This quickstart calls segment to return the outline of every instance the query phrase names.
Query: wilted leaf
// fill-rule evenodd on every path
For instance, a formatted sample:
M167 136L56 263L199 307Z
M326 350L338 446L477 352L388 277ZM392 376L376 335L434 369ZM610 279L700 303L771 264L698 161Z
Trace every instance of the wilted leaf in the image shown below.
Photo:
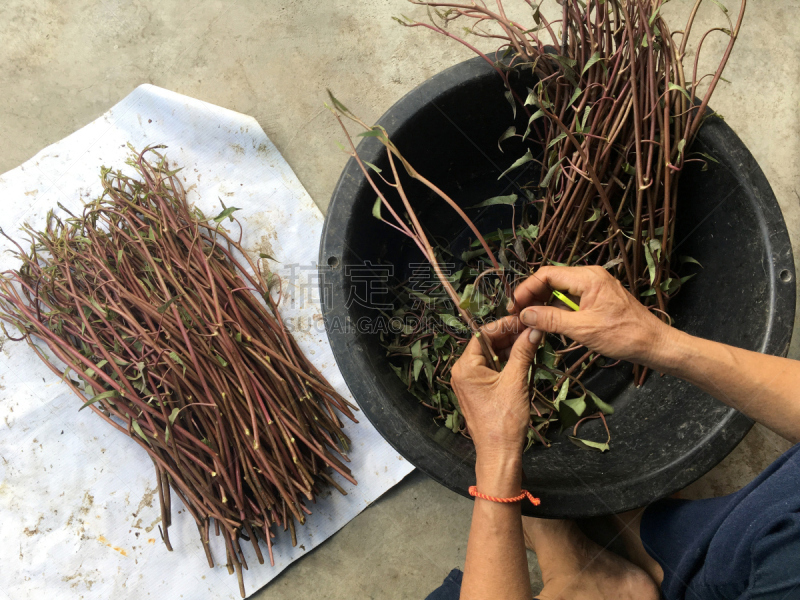
M169 422L170 424L174 424L174 422L178 415L181 409L177 408L174 408L171 412L169 416Z
M362 159L362 162L367 166L377 173L381 173L383 171L375 165L369 162Z

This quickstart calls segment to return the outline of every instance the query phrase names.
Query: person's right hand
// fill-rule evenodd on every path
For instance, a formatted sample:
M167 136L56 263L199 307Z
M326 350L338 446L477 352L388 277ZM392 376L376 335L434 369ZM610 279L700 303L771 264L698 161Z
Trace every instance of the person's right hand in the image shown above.
M639 302L615 279L603 267L562 267L548 266L540 269L516 288L514 295L515 302L513 312L518 313L522 323L537 330L564 335L609 358L626 360L648 365L652 362L654 351L662 345L673 330L659 319ZM565 292L571 296L579 298L580 311L541 305L551 299L553 289Z

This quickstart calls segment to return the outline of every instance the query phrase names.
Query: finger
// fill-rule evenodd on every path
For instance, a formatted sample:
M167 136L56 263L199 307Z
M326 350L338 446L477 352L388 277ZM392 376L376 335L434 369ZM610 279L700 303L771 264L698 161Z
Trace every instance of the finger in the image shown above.
M488 324L481 328L481 334L488 343L499 360L503 360L502 353L513 345L517 338L526 328L519 320L519 316L511 315ZM461 358L467 365L475 368L483 366L488 368L489 364L485 356L479 337L475 334L469 342Z
M583 292L598 276L594 269L587 267L562 267L548 266L540 269L527 279L518 285L514 293L515 309L517 313L526 307L534 305L538 302L547 302L551 297L553 289L563 290L574 296L581 296Z
M509 358L504 370L504 374L513 378L525 378L534 359L543 335L541 331L530 328L520 334L511 349Z
M482 327L480 331L495 352L512 346L519 334L525 329L525 325L521 323L517 315L510 315L487 324ZM468 345L464 353L483 354L476 336L475 335Z
M528 326L544 332L562 334L574 338L573 333L580 323L584 314L580 311L576 312L569 309L563 309L552 306L531 306L523 310L520 315L520 319L524 324Z

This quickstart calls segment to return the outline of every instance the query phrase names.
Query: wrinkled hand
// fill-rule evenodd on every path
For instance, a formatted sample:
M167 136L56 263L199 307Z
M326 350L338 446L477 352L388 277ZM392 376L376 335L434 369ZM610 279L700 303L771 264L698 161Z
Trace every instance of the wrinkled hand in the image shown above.
M480 459L501 462L521 455L530 416L530 400L528 390L528 372L542 337L541 332L526 327L517 316L512 315L487 325L481 330L500 359L508 361L501 373L494 371L488 364L477 338L473 337L461 357L452 368L451 381Z
M545 332L562 334L609 358L626 360L646 365L650 364L654 350L664 343L672 330L639 302L615 279L603 267L556 267L548 266L540 269L516 288L514 309L524 324ZM565 292L574 297L580 297L580 311L574 311L553 306L543 306L542 303L551 299L553 289Z

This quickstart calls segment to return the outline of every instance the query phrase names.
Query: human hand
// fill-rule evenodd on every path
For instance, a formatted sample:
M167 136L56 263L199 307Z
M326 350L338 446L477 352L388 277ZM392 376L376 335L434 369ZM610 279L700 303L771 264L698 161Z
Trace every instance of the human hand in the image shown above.
M662 345L672 330L639 302L615 279L603 268L598 266L582 267L562 267L548 266L540 269L516 288L514 310L524 324L545 332L562 334L609 358L627 360L647 365L652 362L654 351ZM540 305L550 299L553 289L563 291L574 297L580 297L580 311L575 311Z
M473 337L461 357L451 369L451 383L458 399L478 455L478 463L501 466L512 460L518 462L521 456L530 416L530 399L528 391L528 372L542 337L541 332L526 327L517 316L512 315L486 325L481 331L501 360L508 360L502 372L495 372L489 365L482 351L478 337Z

